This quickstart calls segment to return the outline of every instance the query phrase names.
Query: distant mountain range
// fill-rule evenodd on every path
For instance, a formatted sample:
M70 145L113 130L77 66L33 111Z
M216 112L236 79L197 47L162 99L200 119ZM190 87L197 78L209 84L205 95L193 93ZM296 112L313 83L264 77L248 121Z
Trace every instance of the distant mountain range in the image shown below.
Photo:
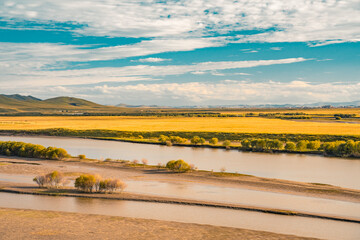
M351 102L321 102L309 104L269 104L247 105L243 104L237 105L190 105L192 106L187 105L174 107L169 106L147 105L136 105L120 104L116 105L117 107L136 108L317 108L321 107L325 108L330 107L360 107L360 101L355 101Z
M116 106L107 106L98 104L93 102L78 98L70 97L57 97L44 100L31 96L25 96L17 94L11 95L0 94L0 114L25 114L23 113L32 114L64 114L75 115L85 113L111 113L116 114L120 113L141 112L141 109L152 108L154 112L161 108L197 109L202 108L217 108L215 109L224 108L307 108L322 107L326 108L333 107L360 107L360 101L346 102L322 102L310 104L297 105L287 104L273 104L251 105L217 105L195 106L187 106L175 107L151 105L134 105L120 104Z

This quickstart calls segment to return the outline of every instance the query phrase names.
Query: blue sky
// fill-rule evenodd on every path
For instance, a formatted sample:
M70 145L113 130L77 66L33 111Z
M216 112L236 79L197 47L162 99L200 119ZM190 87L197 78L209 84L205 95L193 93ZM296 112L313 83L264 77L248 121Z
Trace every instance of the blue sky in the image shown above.
M272 0L223 0L219 1L205 0L171 0L167 1L139 0L126 1L114 0L59 1L43 0L2 0L0 4L0 93L9 94L17 93L44 98L59 96L74 96L105 104L151 104L176 106L191 105L282 104L286 103L297 104L320 102L343 102L360 100L360 2L356 0L290 0L286 1Z

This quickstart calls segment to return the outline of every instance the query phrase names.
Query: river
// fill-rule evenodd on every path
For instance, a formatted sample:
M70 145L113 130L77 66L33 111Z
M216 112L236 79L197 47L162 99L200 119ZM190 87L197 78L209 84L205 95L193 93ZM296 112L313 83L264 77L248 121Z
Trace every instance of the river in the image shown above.
M65 148L71 155L76 156L80 154L85 154L88 158L103 159L109 158L113 159L132 160L137 159L140 163L145 157L150 165L156 165L159 163L166 164L169 160L182 159L189 163L193 164L202 170L210 170L219 171L224 167L226 172L234 172L262 177L316 183L321 183L356 189L360 189L360 161L355 159L333 158L313 155L297 154L278 154L260 153L242 152L235 150L214 149L206 148L179 147L175 146L169 147L161 145L143 144L114 141L59 137L40 137L0 136L0 141L19 141L50 146Z
M360 235L360 229L359 224L301 217L287 216L237 210L213 208L207 207L189 206L128 201L93 199L66 197L57 197L0 193L0 207L11 208L58 211L116 216L142 218L191 223L207 224L219 226L242 228L302 236L326 239L341 239L346 240L359 239Z

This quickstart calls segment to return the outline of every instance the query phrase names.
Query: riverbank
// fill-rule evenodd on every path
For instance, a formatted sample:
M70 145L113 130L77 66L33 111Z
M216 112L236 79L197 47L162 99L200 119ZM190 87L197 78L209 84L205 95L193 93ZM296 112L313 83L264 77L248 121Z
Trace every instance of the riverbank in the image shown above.
M2 240L19 239L80 239L135 239L139 240L144 239L200 239L198 240L207 239L247 239L251 240L264 239L276 239L280 240L293 239L297 240L304 239L316 239L314 238L307 238L261 231L206 225L174 222L133 218L96 215L89 214L71 213L48 211L39 211L29 210L0 208L0 232Z
M241 133L219 132L178 132L174 131L158 132L146 132L126 131L106 130L102 129L92 130L80 130L57 128L52 129L30 130L0 130L0 135L7 136L5 135L22 137L29 136L46 136L69 137L102 140L120 141L134 143L187 147L225 149L246 152L278 153L295 154L315 155L327 157L335 157L359 159L360 155L356 151L356 147L348 153L341 153L337 150L338 146L334 149L329 149L318 146L316 149L301 149L297 149L297 144L300 141L320 141L323 143L340 144L340 141L345 141L349 140L356 141L360 140L359 135L345 135L347 136L319 134L318 135L304 134L281 134L259 133ZM178 136L184 139L186 142L174 142L170 141L162 142L158 140L160 136L166 136L168 139L172 136ZM252 140L263 141L258 147L258 143L253 146L244 147L240 144L242 140L247 140L251 146ZM193 143L189 140L195 136L204 137L204 142L200 144ZM265 142L280 141L282 147L271 147L272 143ZM221 141L215 144L211 144L209 138L217 137ZM288 148L284 145L288 142L295 144L293 148ZM230 141L226 144L223 144L227 141ZM205 141L207 138L209 141Z
M71 176L76 176L82 173L98 174L107 177L120 178L124 180L140 180L158 181L170 183L179 182L191 182L201 184L205 184L223 187L232 187L253 190L288 194L330 199L360 203L360 190L339 187L330 185L315 183L307 183L258 177L247 175L206 171L193 171L185 173L175 173L162 168L158 168L155 166L149 166L130 164L125 162L111 161L85 160L81 160L75 158L61 161L23 158L17 157L6 157L0 156L0 173L11 174L22 174L29 175L33 177L37 175L47 173L55 170L63 172Z

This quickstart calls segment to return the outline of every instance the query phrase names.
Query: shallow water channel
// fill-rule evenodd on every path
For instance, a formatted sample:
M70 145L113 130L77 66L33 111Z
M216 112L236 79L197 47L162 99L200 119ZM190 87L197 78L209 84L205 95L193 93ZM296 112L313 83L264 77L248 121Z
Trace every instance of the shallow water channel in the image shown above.
M249 206L288 210L313 213L318 214L330 215L360 219L360 204L358 203L318 198L262 191L250 190L233 187L225 187L189 182L164 182L156 181L128 180L124 182L128 185L125 192L168 197L215 202L240 204ZM32 176L8 174L0 173L0 181L23 183L32 183Z
M103 159L110 158L115 159L132 160L137 159L140 163L143 158L148 159L148 164L153 165L160 163L164 164L170 160L177 159L183 159L188 162L193 164L202 170L210 170L219 171L224 167L227 172L235 172L263 177L315 183L324 183L349 188L360 189L360 160L353 159L333 158L300 154L279 154L257 153L242 152L235 150L183 147L142 144L122 142L74 138L52 137L31 137L9 136L0 136L0 141L19 141L50 146L60 147L66 149L71 155L76 156L80 154L84 154L90 158Z
M359 239L360 233L360 225L355 223L349 223L327 220L269 214L254 212L235 210L181 205L126 201L93 199L66 197L57 197L0 193L0 207L58 211L106 215L152 219L192 223L207 224L266 231L327 239Z

